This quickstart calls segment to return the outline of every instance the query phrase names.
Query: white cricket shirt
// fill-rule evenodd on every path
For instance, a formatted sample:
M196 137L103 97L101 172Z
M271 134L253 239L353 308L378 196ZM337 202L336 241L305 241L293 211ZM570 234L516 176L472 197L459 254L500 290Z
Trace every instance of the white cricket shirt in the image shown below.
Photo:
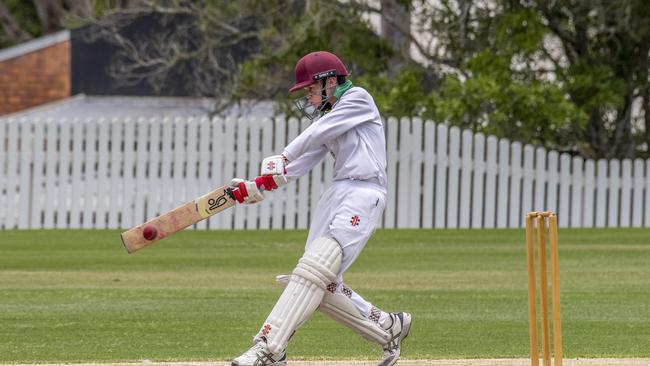
M287 166L287 177L291 180L298 178L309 172L325 155L328 151L332 153L335 159L333 177L334 181L345 180L367 180L374 181L386 190L386 148L384 130L380 115L372 97L364 88L354 87L344 93L328 112L315 121L288 145L284 149L283 154L289 162Z

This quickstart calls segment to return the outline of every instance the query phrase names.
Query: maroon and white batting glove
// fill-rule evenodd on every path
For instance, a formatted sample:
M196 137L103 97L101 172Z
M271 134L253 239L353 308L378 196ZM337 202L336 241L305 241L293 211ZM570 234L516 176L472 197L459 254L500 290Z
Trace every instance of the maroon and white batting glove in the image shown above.
M262 162L260 176L255 179L255 181L258 187L263 187L264 190L270 191L287 184L289 180L286 176L287 171L286 166L287 161L285 157L281 155L275 155L265 158Z
M233 187L233 196L239 203L244 204L252 204L257 203L265 199L261 191L255 181L247 181L239 178L235 178L231 180L231 187Z

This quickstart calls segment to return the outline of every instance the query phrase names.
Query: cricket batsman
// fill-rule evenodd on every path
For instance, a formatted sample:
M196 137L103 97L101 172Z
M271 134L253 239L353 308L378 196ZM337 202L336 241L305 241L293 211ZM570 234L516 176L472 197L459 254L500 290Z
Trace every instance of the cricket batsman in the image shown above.
M232 179L232 186L238 188L236 198L240 203L253 204L264 199L262 191L271 191L305 175L329 152L335 157L333 183L320 198L309 232L304 253L290 276L279 276L277 280L287 286L254 338L254 346L231 362L233 366L286 366L286 349L291 336L317 309L366 339L382 346L384 355L378 366L393 366L401 355L401 342L408 336L411 325L411 315L405 312L389 313L378 308L343 283L343 275L359 255L380 221L386 202L387 188L385 135L380 114L370 94L347 79L348 72L342 61L334 54L320 50L302 57L295 66L295 83L289 92L303 91L306 95L296 100L296 105L313 123L283 149L282 154L265 158L262 163L261 175L253 180Z

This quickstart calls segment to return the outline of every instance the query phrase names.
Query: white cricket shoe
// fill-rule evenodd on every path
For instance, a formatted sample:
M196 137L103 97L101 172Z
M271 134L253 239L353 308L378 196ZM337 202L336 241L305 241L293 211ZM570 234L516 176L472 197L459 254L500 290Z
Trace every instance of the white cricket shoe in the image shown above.
M260 340L253 345L250 349L243 354L232 361L231 366L286 366L286 354L284 351L278 354L274 354L268 349L264 340Z
M392 335L392 339L383 347L383 359L379 364L379 366L392 366L399 360L401 352L401 342L408 336L411 325L411 314L403 312L398 313L389 313L393 323L388 331Z

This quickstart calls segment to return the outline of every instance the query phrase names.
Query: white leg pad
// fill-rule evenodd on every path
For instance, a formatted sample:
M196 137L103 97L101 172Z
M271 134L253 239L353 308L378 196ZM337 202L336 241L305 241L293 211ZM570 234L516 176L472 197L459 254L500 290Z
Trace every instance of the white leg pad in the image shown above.
M283 352L287 345L289 339L295 330L307 320L320 304L329 284L336 281L336 276L341 264L342 252L340 245L334 239L323 237L315 240L296 266L285 289L262 327L258 335L266 338L267 346L271 352L276 353Z
M392 337L390 333L381 327L376 323L363 316L357 309L350 298L341 293L332 293L327 290L318 309L320 311L332 319L349 328L368 341L383 345L388 344ZM276 276L276 280L281 284L285 286L289 283L290 276L286 275Z
M390 334L376 323L362 316L349 298L343 294L339 293L328 293L321 304L319 310L334 320L350 328L356 333L367 340L382 345L387 344L391 338Z

